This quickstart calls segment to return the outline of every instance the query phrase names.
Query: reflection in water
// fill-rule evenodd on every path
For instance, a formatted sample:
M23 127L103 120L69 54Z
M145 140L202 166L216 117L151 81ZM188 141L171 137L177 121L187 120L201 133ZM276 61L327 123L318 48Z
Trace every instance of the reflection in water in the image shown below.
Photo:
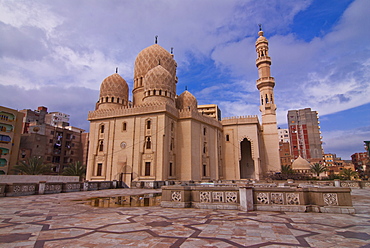
M108 208L111 207L133 207L154 206L158 206L160 205L161 197L161 193L154 193L150 194L136 195L126 196L106 197L102 197L92 198L88 199L86 204L90 205L94 207Z

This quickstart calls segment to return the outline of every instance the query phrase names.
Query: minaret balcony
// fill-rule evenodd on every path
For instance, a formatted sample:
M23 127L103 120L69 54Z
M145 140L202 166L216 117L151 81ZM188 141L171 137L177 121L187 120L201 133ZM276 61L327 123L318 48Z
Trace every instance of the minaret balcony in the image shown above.
M257 66L262 63L269 63L267 64L271 65L271 58L268 56L260 56L262 57L258 57L256 60L256 64Z
M257 83L257 88L260 89L263 87L274 87L275 85L275 81L273 77L263 77L258 79L257 78L256 85Z
M266 83L270 83L275 84L275 82L274 77L263 77L256 80L257 84Z

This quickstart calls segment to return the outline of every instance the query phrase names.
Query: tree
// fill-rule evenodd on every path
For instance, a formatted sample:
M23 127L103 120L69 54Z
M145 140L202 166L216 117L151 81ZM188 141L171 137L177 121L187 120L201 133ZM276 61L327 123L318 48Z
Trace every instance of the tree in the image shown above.
M294 174L294 172L290 165L281 165L281 173L287 175Z
M12 170L16 173L19 173L25 175L38 175L48 173L52 172L51 171L51 165L49 164L45 164L43 163L43 159L40 157L35 156L30 158L29 158L24 161L20 161L20 163L14 166Z
M316 175L318 178L320 174L329 170L327 168L326 166L319 163L314 163L316 164L310 165L310 171L316 174Z
M358 176L358 173L356 171L352 171L352 169L350 168L348 169L344 169L340 172L340 176L345 180L350 180Z
M79 176L80 182L85 177L86 171L86 165L82 165L80 161L78 161L73 163L68 165L68 166L64 168L62 175L67 176Z

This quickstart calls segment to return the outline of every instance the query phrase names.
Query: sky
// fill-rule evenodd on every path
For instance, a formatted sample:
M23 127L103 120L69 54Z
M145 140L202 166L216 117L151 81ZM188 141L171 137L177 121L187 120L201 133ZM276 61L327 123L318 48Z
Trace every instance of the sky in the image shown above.
M343 159L350 159L351 154L364 151L363 140L370 140L370 1L366 0L226 0L57 0L0 0L0 105L15 109L35 109L39 106L46 106L49 112L59 111L71 115L70 124L88 130L87 113L95 108L101 82L119 67L119 74L128 82L131 93L133 83L134 61L139 52L153 43L158 34L158 44L170 51L172 46L178 66L177 73L178 78L177 91L178 96L187 88L197 99L199 104L218 104L224 117L248 115L259 115L259 93L256 87L257 74L255 44L259 29L258 24L262 24L264 35L269 41L269 54L272 60L271 72L276 84L274 91L277 108L278 127L287 128L287 111L292 109L311 108L319 113L325 153L335 153Z

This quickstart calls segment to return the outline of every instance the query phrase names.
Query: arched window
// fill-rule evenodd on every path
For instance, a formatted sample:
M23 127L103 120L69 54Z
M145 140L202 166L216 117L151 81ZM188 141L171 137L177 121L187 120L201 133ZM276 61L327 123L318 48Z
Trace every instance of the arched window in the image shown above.
M103 151L104 145L103 144L103 140L100 140L99 143L99 151Z
M101 125L100 128L100 133L104 133L104 125Z
M151 164L151 162L145 162L145 174L143 175L147 176L150 176Z
M170 162L169 167L169 176L173 176L173 164L174 163Z
M151 129L151 121L149 120L147 120L146 127L147 125L147 129Z
M124 122L122 124L122 130L125 131L127 130L127 124L128 123Z
M102 170L103 164L102 163L98 163L97 166L97 171L96 175L98 176L102 176Z
M226 141L229 141L229 135L227 133L226 137Z
M205 164L203 164L203 177L206 177L207 175L207 165Z
M146 140L146 149L151 149L151 141L150 137L147 137Z

